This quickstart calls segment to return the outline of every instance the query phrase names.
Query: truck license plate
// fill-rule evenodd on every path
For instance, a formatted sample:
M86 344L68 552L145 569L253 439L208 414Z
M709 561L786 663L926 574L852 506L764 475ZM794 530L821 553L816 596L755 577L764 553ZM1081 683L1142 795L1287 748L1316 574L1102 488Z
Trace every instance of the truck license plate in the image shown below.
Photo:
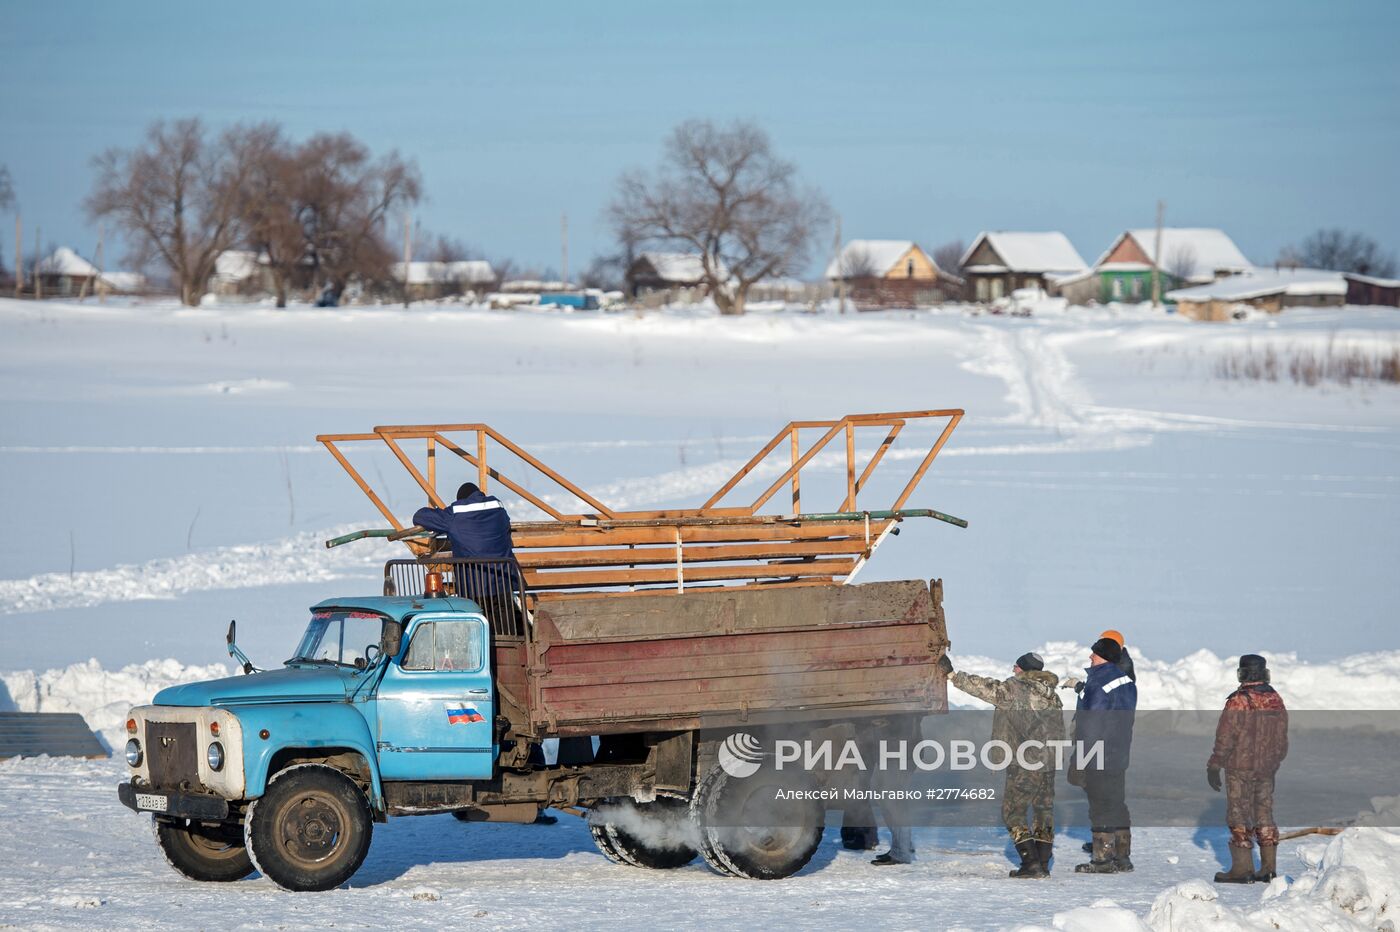
M136 807L140 810L162 811L166 810L168 803L168 797L164 795L144 794L135 794Z

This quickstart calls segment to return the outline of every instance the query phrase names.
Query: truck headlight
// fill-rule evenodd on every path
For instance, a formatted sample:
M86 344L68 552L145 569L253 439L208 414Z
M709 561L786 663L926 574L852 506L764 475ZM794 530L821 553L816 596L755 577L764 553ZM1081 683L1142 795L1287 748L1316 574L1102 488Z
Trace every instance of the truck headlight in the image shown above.
M134 738L127 741L125 748L125 754L127 762L131 768L135 768L140 766L143 757L140 742Z
M213 771L220 771L224 763L224 750L220 742L216 741L209 744L207 751L207 761L209 768Z

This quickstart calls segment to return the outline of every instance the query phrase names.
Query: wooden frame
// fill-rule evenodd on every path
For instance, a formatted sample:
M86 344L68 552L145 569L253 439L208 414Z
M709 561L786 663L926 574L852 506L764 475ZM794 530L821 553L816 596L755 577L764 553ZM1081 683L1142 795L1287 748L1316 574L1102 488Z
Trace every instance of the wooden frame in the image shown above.
M485 423L379 426L369 433L325 434L317 437L405 543L421 557L434 552L435 544L424 531L405 525L348 459L342 446L382 444L402 466L434 507L446 506L438 486L443 450L473 467L483 492L498 484L546 514L550 520L512 523L515 552L532 591L548 599L580 590L598 591L668 586L678 593L695 586L837 584L849 581L903 516L902 511L965 413L959 408L851 415L833 420L794 421L785 426L697 509L614 510ZM892 503L882 510L862 509L860 498L872 475L912 421L947 421ZM802 512L802 473L839 438L844 451L844 495L831 513ZM748 504L729 503L739 486L780 455L786 468ZM532 480L542 480L552 491L539 494L491 464L502 449L524 463ZM857 431L883 429L883 437L862 467L857 460ZM760 511L786 486L792 512L766 515ZM425 463L421 469L405 447L422 441ZM802 431L821 433L804 449ZM574 510L557 504L561 497L574 500Z

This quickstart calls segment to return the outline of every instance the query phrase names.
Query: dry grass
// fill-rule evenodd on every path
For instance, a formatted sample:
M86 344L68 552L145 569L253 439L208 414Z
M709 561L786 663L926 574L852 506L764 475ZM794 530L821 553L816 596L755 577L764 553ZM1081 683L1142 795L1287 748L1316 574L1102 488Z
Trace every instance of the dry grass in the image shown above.
M1271 345L1260 351L1250 348L1221 357L1216 362L1215 373L1219 378L1276 381L1287 378L1297 384L1312 386L1327 382L1349 385L1357 381L1372 381L1400 383L1400 347L1386 351L1364 350L1356 348L1339 348L1330 343L1322 352L1311 349L1286 348L1281 352Z

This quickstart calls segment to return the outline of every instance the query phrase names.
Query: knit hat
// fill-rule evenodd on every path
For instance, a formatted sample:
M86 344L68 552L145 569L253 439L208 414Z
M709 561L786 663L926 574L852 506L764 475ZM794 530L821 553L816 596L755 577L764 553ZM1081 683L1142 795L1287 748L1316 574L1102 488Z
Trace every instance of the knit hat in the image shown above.
M1093 653L1108 662L1116 664L1121 659L1122 648L1117 641L1107 637L1103 637L1094 643L1091 649Z
M1014 664L1024 671L1040 671L1044 669L1044 662L1042 657L1038 654L1034 652L1027 652L1019 657Z
M1121 647L1125 647L1125 638L1120 632L1115 629L1107 629L1100 634L1100 638L1105 638L1113 640Z

